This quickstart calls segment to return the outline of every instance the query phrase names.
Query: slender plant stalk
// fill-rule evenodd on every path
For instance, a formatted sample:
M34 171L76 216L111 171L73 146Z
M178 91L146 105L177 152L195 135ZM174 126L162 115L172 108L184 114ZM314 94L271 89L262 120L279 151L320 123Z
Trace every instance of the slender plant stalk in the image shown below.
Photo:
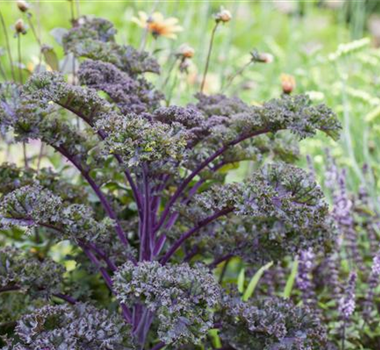
M341 342L342 340L341 346L342 350L345 350L345 340L346 326L346 322L344 319L342 327L342 337Z
M79 19L80 15L80 5L79 0L74 1L76 2L76 8L77 16Z
M212 31L211 37L209 45L207 57L204 71L201 85L200 90L201 93L203 93L206 79L207 74L209 66L214 39L216 31L219 25L219 22L215 22L215 25Z
M165 343L161 342L157 344L150 350L159 350L163 348L164 346L165 348Z
M120 240L125 246L130 245L123 230L120 224L114 211L106 198L99 187L95 182L85 170L66 150L61 147L54 147L59 152L71 162L78 170L94 191L101 203L108 216L115 221L115 229L118 235Z
M23 154L24 164L25 168L28 168L28 159L26 147L26 143L27 142L23 141L22 146L23 150Z
M167 76L161 88L163 90L169 81L173 70L177 61L177 58L175 58L172 63L168 71Z
M27 16L28 23L35 38L41 50L42 44L41 39L39 37L37 33L33 24L33 21L31 19L31 14L29 13L27 13L26 18Z
M161 260L162 265L167 263L167 262L170 258L182 244L182 243L202 228L206 226L210 223L219 218L232 212L234 208L226 208L216 213L198 223L197 225L185 233L181 235L181 236L178 240L174 242L173 246L172 246Z
M251 65L252 61L251 59L249 62L248 62L243 66L234 74L230 77L225 85L222 90L222 92L226 91L231 85L232 83L236 78L237 77L243 73L247 67Z
M37 162L37 173L39 173L41 165L42 158L43 156L44 146L43 142L41 142L40 149Z
M0 19L4 34L6 43L7 51L8 56L10 65L11 73L13 81L16 81L16 78L14 70L12 55L10 45L9 39L4 18L1 11L0 12Z
M177 84L178 78L177 73L174 78L174 80L170 89L167 100L166 101L166 105L169 106L172 98L173 96L173 92Z
M5 82L7 79L6 74L2 64L0 60L0 72Z
M22 62L21 45L21 34L17 34L17 39L18 57L18 62L19 80L20 84L23 84L22 67Z
M18 58L18 62L19 80L20 84L23 84L22 67L22 63L21 44L21 34L17 34L17 38ZM26 143L24 140L22 143L23 152L24 164L25 168L28 168L28 159L26 147Z
M74 24L75 16L74 6L74 2L73 0L69 0L70 6L71 22L73 24Z
M77 300L70 296L65 294L59 293L54 293L56 294L52 294L52 295L65 301L69 303L69 304L73 304L73 305L77 303Z
M149 22L147 22L146 28L144 30L139 50L140 52L144 51L145 47L146 47L147 39L149 32ZM154 4L153 5L150 16L149 15L148 21L150 20L149 19L156 10L157 7L160 1L161 0L156 0Z
M128 182L131 187L134 197L135 200L137 204L139 212L139 215L142 215L142 202L141 197L136 185L133 180L132 176L128 170L124 170L124 172L126 176ZM63 104L56 103L60 106L65 109L66 109L74 114L85 122L92 127L94 127L93 126L90 121L85 115L78 111L69 108ZM103 141L106 137L106 136L102 131L98 131L98 135ZM116 154L115 157L119 164L122 166L123 162L120 156Z
M52 295L65 301L71 304L74 304L78 301L72 297L71 296L59 293L53 293ZM0 293L5 292L13 291L17 291L21 289L20 287L16 285L11 285L13 286L6 286L2 288L0 288Z

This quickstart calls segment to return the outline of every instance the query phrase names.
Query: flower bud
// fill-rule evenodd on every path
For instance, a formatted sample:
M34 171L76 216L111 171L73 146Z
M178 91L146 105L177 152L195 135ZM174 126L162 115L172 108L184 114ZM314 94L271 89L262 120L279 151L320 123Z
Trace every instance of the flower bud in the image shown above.
M227 10L222 7L221 7L219 12L215 14L215 19L217 23L221 22L225 23L230 21L232 19L232 15L230 11Z
M16 4L18 8L21 12L28 12L28 11L30 7L30 6L27 2L22 0L18 0L17 2L16 0Z
M284 94L291 94L292 92L296 87L296 82L294 77L290 75L286 74L282 74L281 76L281 80L282 88Z
M260 53L259 56L259 61L257 62L268 63L272 63L274 60L274 56L272 54L268 53Z
M253 62L264 63L271 63L274 61L274 57L272 54L268 53L260 53L255 50L251 52L251 58Z
M184 59L188 59L193 57L195 52L195 51L192 47L187 44L184 44L180 46L177 54L177 57Z
M26 28L23 20L22 19L18 19L15 24L15 25L14 29L15 27L16 34L26 34Z

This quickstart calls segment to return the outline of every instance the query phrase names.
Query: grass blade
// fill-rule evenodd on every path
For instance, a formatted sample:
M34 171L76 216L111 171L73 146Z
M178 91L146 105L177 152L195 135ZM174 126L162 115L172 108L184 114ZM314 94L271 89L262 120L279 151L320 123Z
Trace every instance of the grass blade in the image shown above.
M284 298L289 298L291 294L295 280L297 275L298 269L298 262L297 258L296 258L293 263L292 269L286 284L283 295Z
M273 262L271 262L261 267L252 278L242 298L243 301L247 301L253 294L256 287L264 272L270 268L273 264Z

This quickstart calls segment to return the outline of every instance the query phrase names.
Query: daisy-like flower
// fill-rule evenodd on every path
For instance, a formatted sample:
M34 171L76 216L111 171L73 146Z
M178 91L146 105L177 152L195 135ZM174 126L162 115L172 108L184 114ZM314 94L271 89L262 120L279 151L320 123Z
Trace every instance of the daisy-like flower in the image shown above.
M180 32L184 29L178 25L178 19L173 17L167 18L165 19L163 15L158 12L154 12L150 17L143 11L138 12L139 17L133 17L131 20L142 28L147 28L150 33L156 38L160 36L166 37L172 39L176 39L177 36L176 33Z

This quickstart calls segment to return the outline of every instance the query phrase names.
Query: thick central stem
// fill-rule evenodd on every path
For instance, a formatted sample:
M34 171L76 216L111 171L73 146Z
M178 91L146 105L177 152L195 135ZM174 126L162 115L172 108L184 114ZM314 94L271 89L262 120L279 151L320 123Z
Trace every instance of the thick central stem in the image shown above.
M213 161L225 152L228 148L237 144L249 138L261 135L269 132L268 128L262 130L258 130L251 133L242 135L229 143L223 146L212 155L205 160L194 170L190 174L181 184L176 191L169 201L166 205L162 214L159 222L155 228L155 231L157 231L161 228L170 212L173 205L181 195L190 182L206 167Z
M151 204L152 206L149 179L149 172L147 164L144 164L142 168L143 176L144 198L144 210L143 214L141 227L140 248L140 261L151 260L152 256L152 221Z

